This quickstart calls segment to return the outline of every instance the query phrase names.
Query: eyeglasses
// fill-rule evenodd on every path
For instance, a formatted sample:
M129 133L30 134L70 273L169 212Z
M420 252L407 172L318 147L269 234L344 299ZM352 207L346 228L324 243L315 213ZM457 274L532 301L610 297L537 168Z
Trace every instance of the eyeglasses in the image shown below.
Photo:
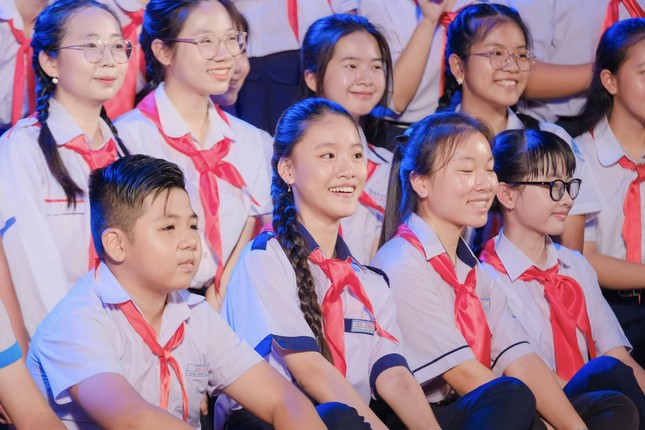
M554 201L560 201L563 197L566 190L573 201L578 196L582 180L577 178L576 178L566 182L559 179L551 181L536 181L512 182L508 185L528 185L549 186L550 196Z
M512 58L520 71L529 71L535 62L535 58L529 51L511 52L506 49L501 48L485 52L477 53L471 53L470 55L480 56L489 58L492 67L497 70L504 69L510 62Z
M247 36L247 32L234 32L223 37L219 37L212 34L204 35L198 38L188 38L166 39L167 42L171 42L188 43L196 45L200 54L204 59L209 60L213 59L218 53L220 49L221 43L223 43L227 50L233 57L241 54L246 46Z
M94 64L100 62L102 59L106 50L109 50L115 62L123 64L127 62L132 52L133 47L130 41L121 39L113 42L109 44L100 39L89 39L82 44L60 47L54 50L70 49L77 50L82 50L87 61Z

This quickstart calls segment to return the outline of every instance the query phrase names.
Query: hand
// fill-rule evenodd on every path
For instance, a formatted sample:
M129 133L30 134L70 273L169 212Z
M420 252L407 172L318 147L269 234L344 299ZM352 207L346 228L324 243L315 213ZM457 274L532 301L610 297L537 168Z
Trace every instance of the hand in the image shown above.
M207 416L209 411L209 407L208 402L209 398L207 394L204 394L204 395L200 403L200 411L202 415Z
M450 0L418 0L418 4L424 16L424 18L432 22L437 23L442 13L445 12L447 6Z

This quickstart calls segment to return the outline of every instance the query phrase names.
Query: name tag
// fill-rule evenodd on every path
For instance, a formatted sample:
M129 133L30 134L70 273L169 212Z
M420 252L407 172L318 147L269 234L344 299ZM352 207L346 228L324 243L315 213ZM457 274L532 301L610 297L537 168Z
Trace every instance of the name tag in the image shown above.
M490 298L486 298L488 297L484 298L480 298L480 301L482 305L484 311L486 311L490 310Z
M375 326L374 322L370 320L350 319L345 319L345 331L352 333L360 333L364 334L373 335L375 331Z
M186 376L191 377L207 377L209 373L209 368L207 364L188 364L187 367L186 372Z

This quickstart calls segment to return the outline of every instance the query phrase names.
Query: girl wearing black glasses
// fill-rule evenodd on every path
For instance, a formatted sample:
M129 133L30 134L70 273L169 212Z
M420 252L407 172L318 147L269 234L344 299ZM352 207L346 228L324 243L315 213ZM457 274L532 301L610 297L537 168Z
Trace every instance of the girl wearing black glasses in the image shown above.
M641 388L645 379L645 372L628 353L631 346L611 309L603 297L593 267L579 253L553 243L549 237L561 234L568 214L580 190L581 181L573 176L576 160L570 146L554 134L537 130L509 130L497 135L493 143L494 169L498 177L497 208L503 215L504 227L496 237L488 241L481 255L485 268L502 276L499 287L505 294L509 308L524 329L533 348L558 379L571 402L590 428L620 428L604 420L610 413L589 418L589 407L608 406L608 390L624 393L637 407L641 416L645 418L645 397ZM624 425L634 418L626 415ZM620 397L611 402L624 402ZM645 427L642 419L641 429Z

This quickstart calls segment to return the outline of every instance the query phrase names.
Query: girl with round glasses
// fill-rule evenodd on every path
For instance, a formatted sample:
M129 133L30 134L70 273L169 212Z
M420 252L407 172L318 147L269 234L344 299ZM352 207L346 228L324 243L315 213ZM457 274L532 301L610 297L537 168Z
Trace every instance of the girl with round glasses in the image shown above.
M524 124L511 109L519 100L526 87L534 60L531 50L531 38L527 27L515 9L506 6L493 4L476 4L463 8L448 28L446 51L445 91L440 102L440 108L460 111L486 122L495 134L510 129L537 128L555 133L575 147L573 140L561 127L545 122ZM594 188L582 188L573 210L573 214L584 214L597 210L599 205ZM564 230L561 240L576 249L582 249L583 226L580 222ZM469 236L469 240L477 253L488 235L496 233L496 223L491 222L477 235ZM575 176L586 182L590 181L590 173L580 158Z
M497 236L488 241L481 255L486 270L500 275L501 281L498 286L507 298L509 309L528 335L529 341L542 360L555 375L573 404L590 427L621 428L634 418L625 416L623 424L604 422L598 416L592 421L587 420L582 399L600 408L605 402L604 390L613 390L624 394L636 405L640 416L645 419L645 397L642 389L645 385L645 372L629 354L631 346L611 309L603 297L593 267L579 253L553 243L550 237L560 235L581 183L573 177L576 159L569 145L554 134L537 130L508 130L497 135L493 144L494 168L499 181L496 197L497 210L503 214L503 228Z
M601 203L600 212L586 217L584 253L596 270L605 296L614 311L634 349L631 353L641 366L645 365L645 307L642 302L645 285L645 238L643 234L645 222L645 187L642 182L645 178L645 104L645 18L635 18L618 22L608 29L602 37L596 52L593 78L580 124L578 140L595 179L589 186L597 190Z
M87 180L90 172L109 163L127 152L121 143L103 105L118 92L126 73L130 44L124 40L118 20L107 6L93 0L61 0L53 3L41 12L35 24L31 45L34 51L32 64L36 77L36 113L18 123L0 139L0 177L5 196L0 203L2 240L15 290L10 289L11 282L0 281L11 300L7 305L14 330L24 346L43 318L94 262L94 250L89 229L89 208L87 204Z
M141 38L142 49L145 55L151 92L145 96L136 108L119 119L117 127L135 153L142 153L169 160L179 165L185 173L192 206L198 215L203 244L202 261L190 287L204 291L211 305L219 310L230 274L242 248L253 236L257 219L271 213L270 178L262 144L268 137L266 133L224 112L210 100L210 95L226 93L235 67L235 62L245 46L246 35L236 30L225 7L217 0L153 0L147 5Z

